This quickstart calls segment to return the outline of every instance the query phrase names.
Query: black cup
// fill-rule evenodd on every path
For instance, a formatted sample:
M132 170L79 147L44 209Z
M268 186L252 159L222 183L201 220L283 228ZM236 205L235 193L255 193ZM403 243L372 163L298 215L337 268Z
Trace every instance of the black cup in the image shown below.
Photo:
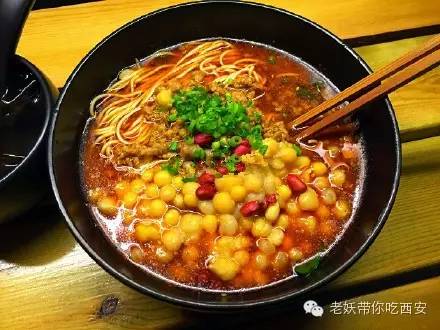
M29 0L0 0L0 153L0 223L12 219L30 209L49 192L49 180L46 157L47 133L52 110L58 91L42 73L35 66L25 59L15 54L16 47L24 22L33 3Z

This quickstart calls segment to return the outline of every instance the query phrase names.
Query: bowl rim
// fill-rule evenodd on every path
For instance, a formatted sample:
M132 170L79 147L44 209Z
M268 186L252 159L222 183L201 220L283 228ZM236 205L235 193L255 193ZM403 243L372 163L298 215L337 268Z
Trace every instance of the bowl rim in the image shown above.
M0 178L0 189L7 185L9 183L32 162L34 157L38 152L39 147L43 144L50 126L51 114L54 100L51 91L51 87L47 79L39 69L29 61L18 55L14 55L14 60L23 65L34 75L41 89L41 95L45 101L45 107L40 111L45 111L45 115L44 122L39 133L30 150L19 164L11 171L4 176Z
M48 147L49 172L53 191L59 207L67 223L69 229L77 241L90 257L108 273L126 285L142 293L166 302L190 309L216 311L237 310L241 308L257 307L286 301L317 289L340 275L362 256L375 239L385 223L394 203L399 185L401 168L401 146L398 126L394 111L387 96L385 102L393 124L394 141L396 157L395 170L391 192L388 200L384 206L376 224L370 235L356 252L341 266L318 281L302 289L275 297L253 302L229 302L225 303L209 302L187 300L171 296L164 292L144 287L126 276L110 265L91 248L71 219L64 205L59 193L54 168L53 155L54 135L59 111L70 85L86 61L104 44L123 30L148 18L168 11L191 6L207 5L211 3L220 3L251 7L257 7L273 11L290 16L306 23L321 31L345 49L361 64L368 74L373 71L353 49L332 33L318 24L302 16L274 6L252 2L244 2L237 0L204 0L179 4L159 9L138 17L123 25L106 36L85 55L69 76L57 101L50 128Z

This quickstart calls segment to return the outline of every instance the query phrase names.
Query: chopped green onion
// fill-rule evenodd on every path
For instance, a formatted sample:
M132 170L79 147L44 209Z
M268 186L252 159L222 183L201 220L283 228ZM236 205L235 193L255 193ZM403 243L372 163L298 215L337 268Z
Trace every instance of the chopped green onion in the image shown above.
M166 163L161 166L162 168L163 169L167 171L171 174L173 175L177 175L178 173L178 171L181 165L181 161L180 157L176 157L172 159L167 163Z
M292 146L295 151L297 155L297 156L301 156L302 152L302 151L298 145L294 144L292 144Z
M182 182L186 183L187 182L193 182L197 181L197 177L195 176L191 176L193 177L186 177L182 178Z
M219 141L214 141L211 145L211 147L213 150L217 150L220 149L221 145Z
M258 111L255 111L251 113L250 118L251 121L258 124L261 123L262 114Z
M268 148L268 146L264 144L263 144L258 148L260 149L258 149L261 154L264 155L265 155Z
M228 139L226 137L222 137L220 140L220 144L224 146L228 145Z
M229 172L234 172L236 164L240 162L240 158L238 156L234 155L231 156L225 159L225 165Z
M185 123L187 129L193 134L197 132L209 134L216 140L220 140L220 148L216 143L211 146L215 156L220 156L229 152L230 147L227 136L236 136L248 139L254 149L262 153L268 148L263 144L262 127L258 124L261 120L261 115L257 111L252 115L248 115L246 107L242 104L233 100L232 95L226 94L224 99L218 95L210 93L205 89L201 87L196 87L189 90L182 90L174 94L173 99L173 106L176 110L177 118Z
M255 125L250 131L248 135L246 137L249 141L252 147L252 148L258 150L263 156L267 150L267 145L263 144L262 131L262 126L260 125Z
M199 160L204 159L206 154L204 150L202 148L198 147L193 151L193 155L194 159L198 159Z
M175 122L177 119L177 113L173 113L169 115L168 120L171 122Z
M216 158L220 158L225 156L225 152L221 151L223 150L217 149L215 150L213 150L213 156Z
M169 145L169 150L173 152L177 152L179 148L179 145L177 141L172 141Z
M186 136L184 140L186 144L190 144L188 145L194 144L194 138L190 136Z
M241 137L237 136L232 136L234 137L231 137L228 141L229 146L231 147L235 147L240 144L241 140L242 140Z
M296 87L296 93L299 97L304 99L311 100L317 99L320 95L320 93L316 90L308 87L304 85L300 85Z

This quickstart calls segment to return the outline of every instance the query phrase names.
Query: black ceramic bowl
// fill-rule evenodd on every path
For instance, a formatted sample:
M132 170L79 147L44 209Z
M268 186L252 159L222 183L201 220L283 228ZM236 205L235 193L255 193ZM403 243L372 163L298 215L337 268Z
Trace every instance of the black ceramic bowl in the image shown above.
M9 73L7 83L8 90L0 101L0 124L1 150L11 156L0 155L0 223L11 219L30 209L50 191L50 187L47 166L46 148L47 136L51 114L58 92L44 75L30 62L19 56L14 56L8 69ZM17 165L9 168L5 167L14 164Z
M249 3L210 1L182 5L158 11L142 17L124 26L107 37L84 58L71 75L58 101L50 139L49 156L52 183L60 207L73 234L82 246L104 269L124 283L142 292L163 300L196 309L229 310L278 302L304 294L336 277L362 255L380 231L390 211L398 186L400 170L400 145L397 125L393 111L388 100L384 99L373 104L358 115L361 135L365 149L364 166L366 173L357 209L353 221L339 242L314 273L307 277L290 279L273 286L223 295L200 289L192 289L181 287L147 273L128 261L106 238L93 219L82 197L79 177L80 143L88 114L89 103L93 96L103 90L116 75L120 69L133 63L135 58L143 58L157 50L186 41L210 37L224 37L249 40L273 46L299 57L316 68L325 75L340 89L345 88L368 74L370 70L358 55L328 31L302 17L271 7Z

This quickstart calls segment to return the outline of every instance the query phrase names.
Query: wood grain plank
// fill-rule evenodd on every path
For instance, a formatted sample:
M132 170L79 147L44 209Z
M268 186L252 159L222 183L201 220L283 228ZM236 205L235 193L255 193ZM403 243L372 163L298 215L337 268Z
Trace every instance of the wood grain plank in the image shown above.
M416 2L411 0L395 1L385 1L387 2L358 0L350 1L332 1L331 4L325 0L303 1L279 0L263 0L259 2L286 9L311 19L325 27L343 39L353 39L392 32L435 25L439 24L440 5L435 1L425 0Z
M198 315L188 315L181 310L133 291L114 279L93 262L74 241L59 215L53 214L49 218L47 210L15 224L10 224L16 229L2 227L0 241L0 329L42 329L47 324L57 324L57 329L121 329L166 328L201 322ZM401 184L393 211L380 235L364 256L344 274L326 288L326 294L330 296L345 288L355 288L369 282L434 265L440 265L440 242L438 238L440 213L437 204L440 198L440 136L403 144L403 168ZM109 295L120 300L115 312L106 316L97 316L103 302ZM12 247L8 242L16 242Z
M28 59L42 70L52 81L58 87L63 86L68 76L84 55L106 36L119 27L137 17L163 7L169 6L184 2L184 0L151 0L147 1L133 0L104 0L106 1L93 2L50 9L44 9L31 12L24 28L18 47L17 52Z
M395 110L403 142L434 136L440 134L440 66L418 78L407 85L390 94L389 97ZM355 49L367 62L374 71L424 43L433 36L424 36L422 37L406 39L397 41L361 47Z
M157 9L183 2L183 0L106 0L76 5L44 10L33 11L30 15L18 47L18 52L42 69L53 81L58 86L62 86L68 75L84 55L105 36L132 19ZM437 0L395 0L389 1L369 0L355 0L351 1L341 0L332 1L331 6L326 0L304 1L276 0L260 0L260 2L286 9L304 16L322 25L340 37L346 39L439 24L440 20L440 6Z

